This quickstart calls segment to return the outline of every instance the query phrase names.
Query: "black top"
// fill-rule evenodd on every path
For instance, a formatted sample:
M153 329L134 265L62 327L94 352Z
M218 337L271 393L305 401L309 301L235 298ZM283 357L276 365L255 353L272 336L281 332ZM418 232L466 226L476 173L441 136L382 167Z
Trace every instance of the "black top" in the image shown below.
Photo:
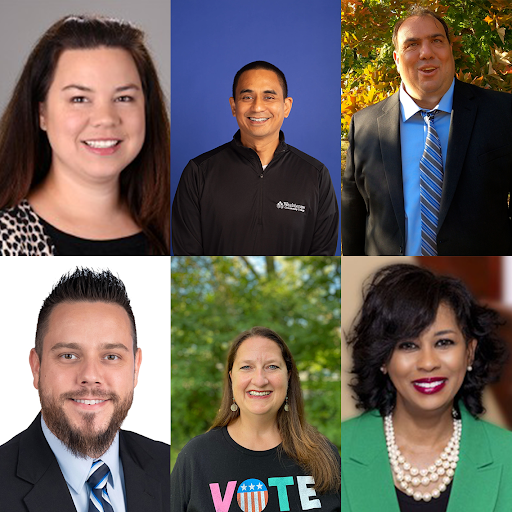
M99 256L115 256L148 255L148 245L146 235L142 232L131 236L110 240L90 240L77 237L61 231L39 217L44 227L45 232L51 239L55 248L55 255L66 256L86 255Z
M452 486L452 481L447 487L447 489L436 499L433 498L430 502L421 501L417 501L411 496L409 496L396 487L396 491L400 509L401 512L446 512Z
M284 136L280 131L280 141L272 160L264 170L258 155L253 149L242 146L239 131L231 141L190 161L181 176L172 207L172 239L174 255L335 255L337 244L339 213L335 192L328 169L319 161L285 143Z
M260 511L264 508L264 512L280 512L286 510L296 512L313 509L323 512L340 512L340 494L318 495L313 488L314 480L278 447L263 451L253 451L240 446L230 437L226 426L206 433L191 440L181 451L171 474L171 512L253 512Z

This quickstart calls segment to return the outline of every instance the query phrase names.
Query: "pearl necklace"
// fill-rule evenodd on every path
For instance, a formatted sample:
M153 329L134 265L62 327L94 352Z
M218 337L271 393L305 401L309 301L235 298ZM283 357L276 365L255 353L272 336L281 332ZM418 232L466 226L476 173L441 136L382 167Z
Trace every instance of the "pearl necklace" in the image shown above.
M384 418L386 440L389 458L391 466L401 487L407 495L412 496L417 501L422 500L428 502L433 498L438 498L442 492L444 492L452 480L459 458L459 450L462 426L461 419L455 419L455 411L453 411L453 433L449 442L437 460L427 469L420 469L413 467L405 459L396 445L392 418L391 414ZM427 492L423 493L417 489L420 486L427 486L432 482L437 482L441 482L431 493Z

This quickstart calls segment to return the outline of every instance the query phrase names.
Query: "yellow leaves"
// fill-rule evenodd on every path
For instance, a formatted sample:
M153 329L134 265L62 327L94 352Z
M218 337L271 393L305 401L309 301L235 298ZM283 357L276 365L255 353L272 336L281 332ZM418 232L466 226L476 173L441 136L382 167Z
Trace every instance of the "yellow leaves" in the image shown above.
M341 109L341 113L344 114L348 114L352 115L357 109L357 102L356 95L348 94L350 95L342 96Z
M346 87L342 90L341 103L341 123L342 137L347 135L352 115L363 108L381 101L393 93L398 89L400 78L385 65L379 66L373 63L371 63L358 73L356 78L352 71L342 76L342 86ZM390 79L387 75L391 75Z
M358 38L355 34L348 31L344 31L342 35L342 43L345 45L349 46L350 48L354 48L359 42Z
M483 81L483 76L479 76L481 77L476 77L470 82L473 84L479 86L481 86Z

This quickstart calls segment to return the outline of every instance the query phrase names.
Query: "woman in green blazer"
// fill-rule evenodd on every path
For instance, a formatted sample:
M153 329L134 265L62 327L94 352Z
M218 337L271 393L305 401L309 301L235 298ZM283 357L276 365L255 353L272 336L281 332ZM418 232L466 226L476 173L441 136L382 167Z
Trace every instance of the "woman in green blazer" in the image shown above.
M497 379L506 358L506 345L495 333L501 321L495 311L477 304L462 282L453 278L436 276L426 269L410 265L391 265L377 272L366 290L363 305L346 341L352 349L354 378L351 384L358 406L366 413L342 424L342 479L345 491L342 495L342 510L354 512L512 512L512 433L479 419L483 412L482 391L486 384Z

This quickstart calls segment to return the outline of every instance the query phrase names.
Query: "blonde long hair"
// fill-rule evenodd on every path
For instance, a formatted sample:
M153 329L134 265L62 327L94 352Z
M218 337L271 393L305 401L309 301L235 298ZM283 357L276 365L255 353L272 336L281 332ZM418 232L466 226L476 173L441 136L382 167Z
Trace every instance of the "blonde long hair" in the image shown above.
M232 369L238 349L242 342L253 337L263 337L274 341L280 348L289 373L288 397L289 411L284 411L284 402L277 414L277 424L282 440L282 450L306 471L311 473L315 482L315 490L322 495L328 492L339 492L341 484L340 467L336 456L328 439L305 421L303 397L297 368L292 355L288 347L280 336L269 328L256 326L238 335L233 341L229 350L224 375L224 389L220 408L214 421L209 430L216 428L227 426L239 417L240 409L234 412L230 409L233 402L232 382L229 373Z

